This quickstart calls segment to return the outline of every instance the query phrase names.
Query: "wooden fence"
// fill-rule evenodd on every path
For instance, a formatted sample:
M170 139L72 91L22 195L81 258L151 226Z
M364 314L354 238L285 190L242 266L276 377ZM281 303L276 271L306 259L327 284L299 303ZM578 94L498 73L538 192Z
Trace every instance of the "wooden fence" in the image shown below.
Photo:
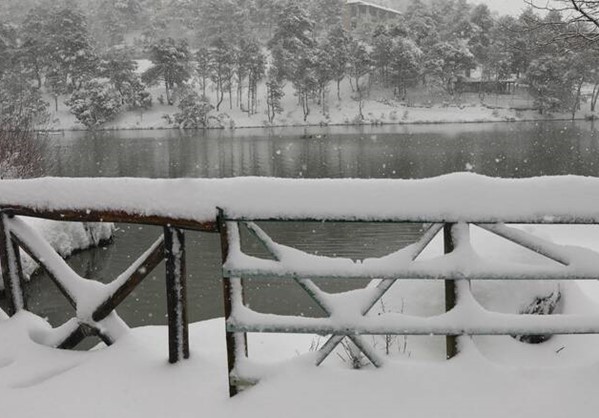
M421 203L415 183L392 183L330 181L293 183L281 180L223 181L189 181L178 185L177 193L183 198L195 191L198 196L211 196L209 192L225 189L221 201L244 192L255 199L241 203L232 211L204 208L201 216L163 215L178 206L175 198L165 210L142 215L143 211L100 209L117 200L122 191L89 209L84 205L94 200L94 190L81 180L81 203L66 202L64 208L56 208L42 196L37 203L20 206L13 203L23 194L22 187L40 190L39 182L9 184L0 200L0 262L10 316L27 308L19 250L25 251L47 271L49 276L76 311L76 316L56 330L50 345L61 348L72 348L88 336L96 336L111 345L127 327L114 311L162 260L166 261L165 284L167 291L169 361L173 363L189 357L185 256L185 231L220 233L221 241L230 395L234 395L243 387L254 382L252 376L242 376L240 366L247 355L247 332L310 333L330 336L316 355L316 364L322 363L346 337L350 339L376 367L386 363L362 336L367 335L446 335L448 359L457 353L459 337L473 335L599 334L599 315L512 315L486 311L473 298L469 284L471 280L599 280L599 255L590 251L577 251L548 242L503 223L574 224L598 224L599 213L591 208L599 206L599 198L589 191L596 190L595 180L564 178L531 181L499 181L467 175L453 177L440 182L422 182ZM22 220L22 216L68 221L133 223L162 226L164 233L145 253L111 283L101 284L78 276L37 232ZM418 242L385 257L363 260L316 256L276 243L262 228L272 221L366 222L413 223L428 225ZM253 311L244 304L243 281L246 277L294 281L327 313L327 317L314 318L265 314ZM406 279L445 281L446 314L424 319L395 313L369 316L369 312L396 281ZM519 266L497 266L469 260L467 256L471 248L469 229L472 224L552 260L552 265L524 269ZM361 291L353 291L351 300L344 295L325 293L316 283L323 279L370 279L372 283ZM385 209L380 217L373 219L374 210L361 208L364 217L342 204L373 189L377 190L368 205ZM443 235L445 255L440 264L416 259L439 233ZM244 228L265 247L269 255L266 259L245 254L240 237L240 228ZM164 194L174 189L157 181L155 189L144 190L135 183L130 189L139 193L139 202L148 201L158 191ZM288 203L292 217L285 217L283 211L262 211L269 216L255 216L264 208L269 208L268 196L276 196L281 207ZM430 210L430 195L436 196L445 192L444 211ZM523 210L496 209L495 202L518 202ZM559 189L568 194L571 210L555 199ZM481 201L477 206L463 206L475 196ZM323 186L340 191L336 196L323 192ZM301 208L285 196L300 196ZM74 186L57 181L56 190ZM429 212L417 213L418 208L429 208ZM321 205L310 213L310 204ZM402 208L401 214L394 215L394 208ZM336 206L332 216L327 205ZM137 207L133 198L127 207ZM321 190L312 197L315 186Z
M61 327L60 334L55 337L52 346L65 349L74 348L88 336L97 336L108 345L112 344L126 326L115 313L115 310L138 285L164 260L166 268L165 276L167 304L169 344L169 362L174 363L189 356L185 256L185 229L207 232L218 232L216 223L203 223L190 220L137 215L117 211L63 210L58 211L38 210L26 206L0 209L0 260L9 316L27 308L26 293L23 289L24 281L19 254L20 248L24 251L43 268L76 312L76 316ZM18 217L26 216L65 221L134 223L163 226L163 235L137 260L110 284L104 286L81 277L73 271L40 235Z
M490 335L546 336L557 334L599 334L599 315L575 316L565 315L506 314L487 311L477 302L471 292L471 280L599 280L599 254L581 250L581 254L501 223L472 223L478 227L538 254L553 262L551 266L534 268L498 268L491 263L472 266L478 261L464 257L458 262L440 267L429 261L416 262L418 257L439 233L443 236L445 258L449 259L454 254L471 249L469 222L430 224L416 243L382 258L356 261L312 255L277 243L256 223L246 218L240 219L221 213L219 224L222 238L224 259L223 272L227 304L226 309L227 342L231 396L257 381L255 377L241 375L243 362L248 353L246 332L285 333L304 333L330 336L316 354L316 365L321 364L345 338L349 339L375 367L382 367L385 361L362 336L369 335L446 335L446 351L448 360L458 353L458 339L463 336ZM243 279L264 278L274 280L291 280L297 283L326 314L326 318L313 318L267 314L254 311L244 304ZM397 280L445 280L445 314L430 318L415 317L394 313L368 314ZM370 279L370 284L362 289L351 291L351 298L344 299L342 294L331 294L322 290L317 283L320 279ZM244 228L263 245L269 255L268 259L251 256L243 252L240 236L240 228Z

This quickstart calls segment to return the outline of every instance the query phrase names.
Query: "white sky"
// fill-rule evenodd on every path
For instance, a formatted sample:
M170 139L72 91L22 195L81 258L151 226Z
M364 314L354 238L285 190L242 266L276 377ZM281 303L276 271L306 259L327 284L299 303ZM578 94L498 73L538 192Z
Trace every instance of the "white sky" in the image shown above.
M489 6L490 9L498 12L504 14L519 15L520 13L526 6L523 0L470 0L470 3L474 4L483 3Z

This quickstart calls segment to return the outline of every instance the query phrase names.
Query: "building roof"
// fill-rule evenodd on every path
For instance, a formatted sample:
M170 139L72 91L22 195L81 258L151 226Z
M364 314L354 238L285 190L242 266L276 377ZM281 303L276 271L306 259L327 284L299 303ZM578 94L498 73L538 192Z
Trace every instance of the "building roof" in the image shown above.
M402 15L402 12L376 4L360 0L349 0L345 3L348 5L361 5L370 7L382 10L388 12L393 13L398 15Z

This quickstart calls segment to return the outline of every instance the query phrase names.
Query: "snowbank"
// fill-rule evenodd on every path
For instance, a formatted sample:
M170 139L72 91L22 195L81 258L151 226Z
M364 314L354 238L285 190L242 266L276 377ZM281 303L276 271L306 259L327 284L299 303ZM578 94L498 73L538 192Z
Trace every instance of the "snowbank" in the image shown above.
M529 358L525 366L502 365L477 350L469 342L458 357L450 361L390 361L381 369L350 370L336 356L319 368L310 365L311 355L297 357L309 349L311 337L250 335L250 356L270 365L268 375L257 385L233 399L228 399L223 320L216 320L191 325L191 359L172 367L165 360L167 328L155 327L138 328L108 349L88 352L69 352L48 349L32 342L29 336L47 325L25 313L0 324L0 397L3 401L3 412L12 418L38 417L59 418L122 416L137 418L168 416L182 418L204 415L212 418L242 416L250 418L301 417L327 418L333 415L354 418L374 413L383 415L400 413L411 418L451 417L478 418L483 410L486 418L523 418L533 416L556 417L575 416L585 418L595 416L599 403L594 391L599 383L598 354L584 361L573 359L565 349L555 354L555 346L537 347L523 346L508 337L496 344L513 358ZM596 344L598 340L582 337L583 344ZM284 357L293 361L281 363Z

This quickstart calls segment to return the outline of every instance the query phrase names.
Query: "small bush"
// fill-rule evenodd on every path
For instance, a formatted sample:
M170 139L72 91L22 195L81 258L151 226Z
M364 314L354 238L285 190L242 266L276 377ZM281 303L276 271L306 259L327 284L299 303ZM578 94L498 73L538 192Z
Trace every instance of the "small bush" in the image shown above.
M173 115L174 121L180 128L192 129L203 128L207 126L207 118L208 114L213 108L208 99L204 96L200 96L194 91L189 91L178 104L179 111Z
M102 83L96 80L92 80L85 83L77 90L72 95L66 103L72 113L76 116L79 121L89 129L93 129L100 126L106 122L111 120L120 112L122 100L116 89L106 83Z
M41 174L42 161L44 142L42 136L30 130L0 130L0 179L19 178L33 177Z

